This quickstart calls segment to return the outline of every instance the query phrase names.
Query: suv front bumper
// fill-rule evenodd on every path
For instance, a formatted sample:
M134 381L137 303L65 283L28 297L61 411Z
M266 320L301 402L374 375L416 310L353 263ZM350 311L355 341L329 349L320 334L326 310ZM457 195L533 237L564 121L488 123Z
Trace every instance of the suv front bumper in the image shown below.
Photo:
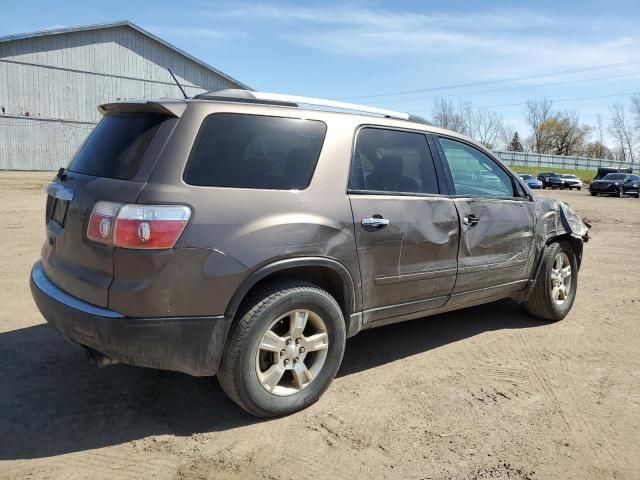
M72 344L90 348L113 360L132 365L183 372L195 376L209 376L216 374L231 321L224 316L196 317L172 317L138 318L125 317L116 312L89 304L66 293L48 279L40 262L36 262L31 272L30 285L33 297L38 308L47 321Z

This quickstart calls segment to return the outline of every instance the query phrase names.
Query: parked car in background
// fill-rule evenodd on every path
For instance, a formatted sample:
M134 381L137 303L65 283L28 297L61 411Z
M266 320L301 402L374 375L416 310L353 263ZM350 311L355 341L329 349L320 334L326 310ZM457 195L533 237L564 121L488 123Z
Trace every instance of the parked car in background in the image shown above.
M603 178L607 175L611 173L621 173L632 174L633 170L630 168L623 168L603 167L599 167L596 176L592 180L598 180Z
M69 342L82 347L102 365L120 362L202 376L217 375L222 389L242 408L259 417L279 416L301 410L317 401L340 369L347 338L371 328L509 298L522 302L527 312L540 319L556 321L568 315L577 293L578 275L589 227L568 205L553 198L534 197L524 182L480 144L460 134L436 128L409 114L331 101L242 90L221 90L182 100L130 101L101 105L102 118L66 169L60 170L47 189L44 246L31 274L31 291L41 313Z
M564 179L561 178L560 174L558 174L554 176L549 176L547 179L547 187L549 187L553 189L564 189L565 187L565 183Z
M583 183L577 176L570 174L563 174L559 176L562 181L562 184L560 188L564 188L582 190Z
M622 197L625 195L632 195L640 199L640 176L632 174L620 173L609 173L604 178L591 182L589 190L591 195L594 196L601 194L612 195Z
M539 180L532 175L526 174L518 174L521 179L532 189L539 189L543 188L543 182Z
M550 180L551 178L555 178L559 176L559 174L552 172L542 172L537 174L537 179L541 181L543 185L542 188L547 188L551 186L550 184Z

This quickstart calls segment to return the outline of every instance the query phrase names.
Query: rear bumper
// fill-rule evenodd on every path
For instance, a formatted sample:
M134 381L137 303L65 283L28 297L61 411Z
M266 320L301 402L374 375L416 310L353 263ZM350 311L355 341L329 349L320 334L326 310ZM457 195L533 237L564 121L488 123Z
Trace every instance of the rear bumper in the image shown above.
M52 283L45 274L41 262L37 262L31 271L30 286L34 300L45 319L69 341L76 345L89 347L116 361L137 366L178 371L197 376L209 376L216 374L231 320L223 316L199 317L171 317L137 318L125 317L116 312L91 305L68 294Z

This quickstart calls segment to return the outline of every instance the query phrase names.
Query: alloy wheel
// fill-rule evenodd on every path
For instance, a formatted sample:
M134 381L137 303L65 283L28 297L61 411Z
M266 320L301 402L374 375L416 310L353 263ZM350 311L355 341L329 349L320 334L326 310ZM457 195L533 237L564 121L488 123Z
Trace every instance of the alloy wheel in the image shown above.
M289 312L275 320L266 331L261 340L256 353L255 363L258 380L267 391L275 395L282 396L292 395L309 386L321 371L327 357L329 343L329 339L325 323L319 315L312 311L304 309L298 309Z
M568 256L565 252L561 252L556 255L551 270L551 295L553 300L557 305L561 305L565 303L569 297L571 286L571 264Z

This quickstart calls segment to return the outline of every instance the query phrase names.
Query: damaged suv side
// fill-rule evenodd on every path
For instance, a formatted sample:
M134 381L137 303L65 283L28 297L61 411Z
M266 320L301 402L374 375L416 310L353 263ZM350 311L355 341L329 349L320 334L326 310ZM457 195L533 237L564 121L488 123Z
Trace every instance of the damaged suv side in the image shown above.
M246 411L264 417L288 414L314 403L329 385L340 367L347 338L365 329L509 298L517 299L532 314L544 320L561 320L574 303L584 242L588 239L588 226L563 202L535 197L523 181L477 143L456 133L432 127L415 117L397 112L313 99L235 90L208 93L190 99L131 102L102 105L103 119L67 167L49 186L46 212L47 234L40 259L31 272L31 290L42 315L70 342L84 348L102 364L120 362L205 376L217 375L224 391Z

